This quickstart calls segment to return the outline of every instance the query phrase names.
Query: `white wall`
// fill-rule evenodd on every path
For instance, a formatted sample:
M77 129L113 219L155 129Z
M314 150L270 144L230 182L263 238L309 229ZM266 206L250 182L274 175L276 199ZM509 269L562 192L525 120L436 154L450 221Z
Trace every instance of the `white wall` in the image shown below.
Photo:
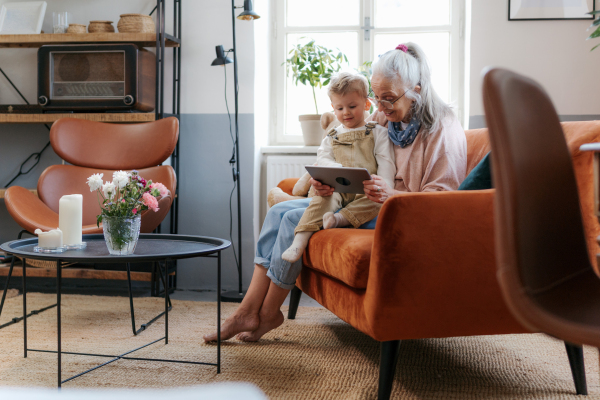
M589 33L585 31L592 21L508 21L508 0L472 0L472 8L470 80L470 116L479 116L484 114L481 92L481 70L487 66L494 66L508 68L537 80L548 92L556 107L559 115L600 115L600 80L598 76L600 65L600 48L590 52L591 48L596 44L600 44L600 40L585 41Z

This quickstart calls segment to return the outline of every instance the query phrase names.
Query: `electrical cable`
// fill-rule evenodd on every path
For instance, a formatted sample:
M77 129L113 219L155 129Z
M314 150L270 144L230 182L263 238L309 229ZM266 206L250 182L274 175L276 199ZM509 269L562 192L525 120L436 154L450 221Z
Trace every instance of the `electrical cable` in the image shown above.
M227 95L227 82L226 65L223 66L224 71L225 83L225 87L224 94L226 107L229 123L229 129L230 135L233 145L232 156L229 162L232 166L234 184L232 190L230 194L229 204L230 218L230 227L229 234L235 261L238 271L240 268L232 233L233 231L233 221L232 198L233 194L238 184L237 174L233 166L234 163L236 163L235 154L235 150L236 140L234 140L232 129L231 114L228 106Z
M50 141L48 141L41 151L32 154L23 161L19 169L19 172L3 187L7 187L16 180L19 176L27 174L39 163L42 154L50 145ZM12 81L0 67L0 72L19 95L27 105L31 105L28 101ZM31 167L24 172L23 169L26 163L32 159L32 157L35 161ZM49 131L51 127L47 124L43 124Z

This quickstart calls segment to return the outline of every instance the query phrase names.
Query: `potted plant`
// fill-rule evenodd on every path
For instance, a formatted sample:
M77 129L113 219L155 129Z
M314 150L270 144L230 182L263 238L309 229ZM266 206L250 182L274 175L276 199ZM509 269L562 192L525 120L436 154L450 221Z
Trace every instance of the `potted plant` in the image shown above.
M339 50L336 52L323 46L315 44L315 40L311 40L304 45L296 44L289 53L290 57L286 61L287 71L288 77L291 72L295 84L309 85L312 89L313 96L316 114L299 115L299 119L301 124L304 141L307 146L320 144L324 133L320 125L320 114L318 108L315 89L328 85L332 75L341 69L343 62L348 63L347 57Z
M594 30L586 40L593 39L600 37L600 19L595 19L588 29L594 29ZM590 12L586 13L595 17L596 15L600 14L600 10ZM599 44L595 46L589 51L592 51L598 47L600 46L600 44Z

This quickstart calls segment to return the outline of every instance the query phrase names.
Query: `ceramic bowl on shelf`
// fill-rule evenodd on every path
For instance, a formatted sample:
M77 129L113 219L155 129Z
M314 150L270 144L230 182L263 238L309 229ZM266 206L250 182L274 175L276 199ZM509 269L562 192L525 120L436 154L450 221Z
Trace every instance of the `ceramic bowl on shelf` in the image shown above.
M120 15L120 19L117 25L118 31L122 33L155 33L155 23L151 16L143 14L133 14L124 14Z
M111 24L114 22L110 21L90 21L90 23L88 27L88 32L91 33L98 33L115 32L115 27Z
M69 24L66 33L78 34L82 34L86 33L86 26L82 24Z

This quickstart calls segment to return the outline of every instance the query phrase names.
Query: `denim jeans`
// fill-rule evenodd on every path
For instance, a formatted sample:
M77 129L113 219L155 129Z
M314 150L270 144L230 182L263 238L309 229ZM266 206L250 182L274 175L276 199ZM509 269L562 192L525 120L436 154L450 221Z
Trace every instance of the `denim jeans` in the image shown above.
M266 216L257 244L256 252L254 263L263 266L268 269L267 275L274 283L280 287L288 290L293 288L302 268L302 258L294 263L289 263L281 258L282 253L292 244L294 237L294 231L310 202L310 198L286 201L279 203L270 208ZM360 229L374 229L377 217L361 226Z

